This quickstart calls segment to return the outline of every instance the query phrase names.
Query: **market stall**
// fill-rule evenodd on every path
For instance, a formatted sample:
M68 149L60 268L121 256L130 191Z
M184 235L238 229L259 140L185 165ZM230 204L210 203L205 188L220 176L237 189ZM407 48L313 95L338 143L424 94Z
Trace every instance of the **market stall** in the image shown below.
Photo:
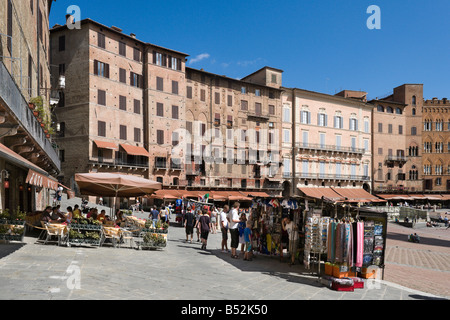
M299 228L302 223L301 209L298 199L286 199L282 200L268 196L263 198L255 198L250 209L250 218L252 222L252 236L253 240L252 247L255 252L272 256L283 256L284 249L289 249L288 245L290 241L296 241L299 239L289 239L288 234L282 229L282 220L287 217ZM304 242L300 232L300 244ZM298 252L290 253L296 255Z

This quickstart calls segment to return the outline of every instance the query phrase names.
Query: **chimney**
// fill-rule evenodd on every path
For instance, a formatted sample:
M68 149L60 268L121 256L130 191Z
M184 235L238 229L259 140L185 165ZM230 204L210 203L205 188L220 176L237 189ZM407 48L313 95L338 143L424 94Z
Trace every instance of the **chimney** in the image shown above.
M136 34L132 33L130 35L132 38L136 39Z
M72 15L68 14L66 16L66 25L68 26L74 24L74 17Z

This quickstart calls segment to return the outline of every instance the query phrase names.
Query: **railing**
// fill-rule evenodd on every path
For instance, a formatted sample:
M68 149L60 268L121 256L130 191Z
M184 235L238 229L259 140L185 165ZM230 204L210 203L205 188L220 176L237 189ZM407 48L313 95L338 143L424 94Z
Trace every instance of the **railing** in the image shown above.
M122 159L118 159L99 157L91 157L90 162L96 164L100 165L115 166L120 166L137 167L148 168L149 164L145 161L127 161Z
M363 154L366 152L365 149L361 148L351 147L346 147L333 145L329 145L312 143L306 143L300 142L302 143L297 143L297 148L304 149L317 150L326 151L343 152L352 153Z
M339 174L334 174L314 173L299 173L298 175L297 173L297 178L308 179L312 179L337 180L341 180L360 181L370 181L370 176L364 176L349 174L351 175Z
M395 156L389 155L387 156L386 156L385 160L386 162L390 161L395 162L407 162L408 160L409 159L405 156Z

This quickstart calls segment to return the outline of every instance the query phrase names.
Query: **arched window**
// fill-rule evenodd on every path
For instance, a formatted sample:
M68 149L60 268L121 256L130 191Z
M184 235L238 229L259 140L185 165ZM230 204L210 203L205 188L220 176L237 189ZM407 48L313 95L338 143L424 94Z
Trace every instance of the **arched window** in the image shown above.
M416 114L416 108L413 108L412 111L412 115L415 116Z
M402 109L398 108L396 108L396 114L400 114L401 116L402 112Z
M412 96L412 105L414 105L415 107L416 103L416 96Z
M384 107L380 105L377 106L377 111L380 112L384 112Z
M388 106L386 109L386 112L389 113L393 113L393 108Z

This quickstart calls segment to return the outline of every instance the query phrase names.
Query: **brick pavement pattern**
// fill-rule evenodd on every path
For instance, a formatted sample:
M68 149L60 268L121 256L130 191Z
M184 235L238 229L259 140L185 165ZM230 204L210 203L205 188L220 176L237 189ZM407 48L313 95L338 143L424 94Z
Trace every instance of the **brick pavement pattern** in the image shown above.
M450 229L440 228L432 228L412 229L397 225L393 223L389 223L386 255L385 260L386 267L385 272L385 280L393 282L414 289L445 297L450 297ZM421 239L420 243L412 243L407 241L407 236L412 233L417 233Z

